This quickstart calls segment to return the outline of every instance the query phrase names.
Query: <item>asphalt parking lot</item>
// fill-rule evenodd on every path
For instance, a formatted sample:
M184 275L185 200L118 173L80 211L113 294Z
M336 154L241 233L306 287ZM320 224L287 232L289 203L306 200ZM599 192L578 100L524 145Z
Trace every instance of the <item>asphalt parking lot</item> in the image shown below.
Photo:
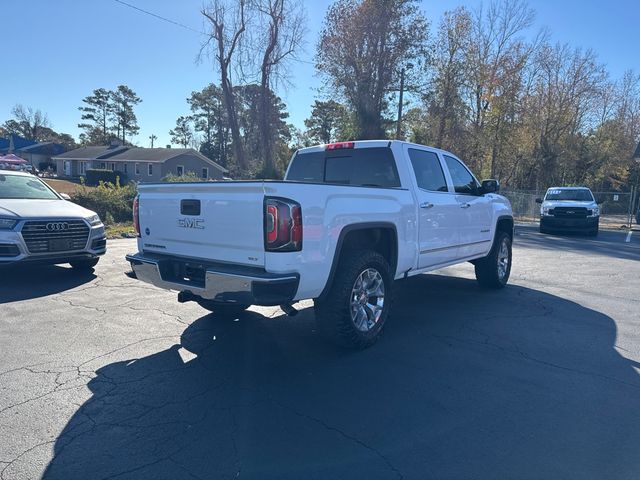
M314 331L313 308L304 308L297 317L287 318L278 308L255 308L234 320L217 319L195 304L178 304L174 295L126 278L124 254L135 249L134 240L113 240L93 275L80 276L66 267L0 271L0 479L213 479L234 478L265 479L420 479L515 478L638 479L640 470L640 232L626 244L624 232L602 232L596 240L577 236L541 236L533 227L517 227L511 284L502 291L485 291L475 284L472 265L461 265L397 283L395 305L383 338L372 348L359 352L343 352L323 342Z

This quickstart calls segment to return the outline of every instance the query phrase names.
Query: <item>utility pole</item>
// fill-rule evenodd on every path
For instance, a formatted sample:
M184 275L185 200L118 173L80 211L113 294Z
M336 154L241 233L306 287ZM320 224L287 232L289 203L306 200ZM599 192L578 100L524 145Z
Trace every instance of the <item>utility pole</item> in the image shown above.
M154 148L154 142L157 138L158 137L154 134L153 134L149 136L149 138L151 141L151 148Z
M400 86L399 97L398 112L396 130L396 139L401 139L402 135L402 118L403 100L404 86L405 74L406 70L413 68L413 64L409 63L401 69L400 74Z

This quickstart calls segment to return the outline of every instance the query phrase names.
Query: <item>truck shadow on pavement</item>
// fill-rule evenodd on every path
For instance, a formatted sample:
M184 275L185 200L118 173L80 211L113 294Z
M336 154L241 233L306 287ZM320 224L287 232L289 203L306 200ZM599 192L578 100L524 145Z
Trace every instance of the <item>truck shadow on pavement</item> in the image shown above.
M440 275L421 275L398 284L396 303L383 338L372 348L359 352L337 351L314 333L312 308L304 310L296 317L268 318L249 311L235 321L206 316L196 320L182 333L181 344L142 358L115 362L100 368L89 384L93 396L77 410L55 443L55 454L43 478L54 479L117 478L121 479L236 478L322 479L333 478L636 478L640 468L640 380L636 370L640 365L624 357L630 353L616 347L616 324L608 316L556 296L513 285L499 292L481 290L474 281ZM185 363L184 349L198 356Z
M55 265L33 266L16 265L0 269L0 304L43 297L63 292L88 283L98 277L90 271L79 271L70 267L66 267Z

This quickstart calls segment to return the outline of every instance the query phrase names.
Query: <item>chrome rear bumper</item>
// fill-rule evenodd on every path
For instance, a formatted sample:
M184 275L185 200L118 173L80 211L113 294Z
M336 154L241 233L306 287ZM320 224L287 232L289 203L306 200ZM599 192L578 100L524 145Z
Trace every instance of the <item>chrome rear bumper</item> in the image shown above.
M210 262L200 259L155 254L144 252L125 256L137 279L164 289L189 292L198 297L215 301L271 306L278 305L292 301L297 291L299 280L298 274L270 274L259 268Z

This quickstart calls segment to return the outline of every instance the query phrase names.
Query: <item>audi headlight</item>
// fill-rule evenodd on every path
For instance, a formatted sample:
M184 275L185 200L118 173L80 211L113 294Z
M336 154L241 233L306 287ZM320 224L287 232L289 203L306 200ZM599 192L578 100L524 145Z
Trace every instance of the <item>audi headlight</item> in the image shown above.
M8 218L0 218L0 230L9 230L13 229L18 222L17 220Z
M595 207L591 209L592 211L592 215L590 216L596 217L594 216L599 216L600 212L600 210L599 206L595 206Z
M91 224L89 225L94 226L101 225L102 223L98 215L96 214L85 219Z

